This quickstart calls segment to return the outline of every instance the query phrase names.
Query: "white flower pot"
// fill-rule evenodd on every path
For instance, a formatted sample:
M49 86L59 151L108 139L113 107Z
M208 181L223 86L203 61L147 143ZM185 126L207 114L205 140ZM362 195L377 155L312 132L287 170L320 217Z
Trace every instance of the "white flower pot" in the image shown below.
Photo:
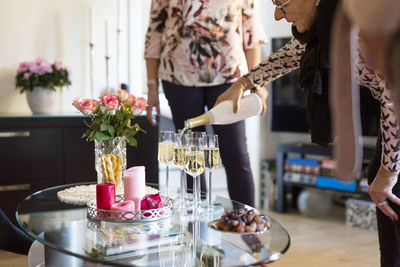
M56 100L56 98L57 92L53 90L36 86L38 87L34 87L33 91L26 90L26 94L28 103L31 110L33 114L49 114L53 113L54 109L54 104Z

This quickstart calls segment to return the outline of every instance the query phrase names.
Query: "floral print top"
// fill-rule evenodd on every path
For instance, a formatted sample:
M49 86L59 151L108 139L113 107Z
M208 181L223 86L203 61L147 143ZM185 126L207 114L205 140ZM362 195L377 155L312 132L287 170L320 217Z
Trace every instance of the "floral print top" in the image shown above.
M391 99L391 92L385 81L365 64L365 60L359 52L358 80L361 85L367 87L371 92L374 98L380 102L381 111L380 118L380 127L382 135L382 152L381 165L386 169L392 172L400 172L400 134L396 116L394 110L393 103ZM305 45L301 44L298 40L292 38L286 45L279 50L263 60L260 65L254 68L244 76L248 78L255 86L262 86L286 74L291 71L300 67L300 59L305 49Z
M210 86L233 82L243 75L247 68L246 61L243 55L244 49L250 49L265 43L265 37L260 20L258 18L254 9L254 0L152 0L149 25L146 36L145 45L145 58L153 58L160 59L158 78L183 86Z

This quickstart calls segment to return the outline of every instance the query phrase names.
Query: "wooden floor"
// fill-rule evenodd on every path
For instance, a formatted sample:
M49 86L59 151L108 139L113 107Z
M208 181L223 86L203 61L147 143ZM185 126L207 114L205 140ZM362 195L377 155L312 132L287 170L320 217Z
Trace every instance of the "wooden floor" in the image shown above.
M269 212L267 213L282 224L288 231L291 237L291 246L285 255L276 262L268 264L269 267L345 267L379 267L379 252L377 231L366 230L345 226L344 209L336 207L333 213L326 218L313 219L297 214L284 214Z
M270 267L336 267L375 267L379 266L379 254L378 247L377 232L348 227L344 224L344 210L336 207L336 211L326 218L315 219L311 219L295 213L285 214L270 212L268 214L280 222L288 231L291 237L291 246L285 255L277 261L267 265ZM21 267L28 266L26 256L19 255L0 250L0 267Z
M3 267L11 267L9 266L16 267L23 267L28 266L27 256L17 254L6 251L0 250L0 266Z

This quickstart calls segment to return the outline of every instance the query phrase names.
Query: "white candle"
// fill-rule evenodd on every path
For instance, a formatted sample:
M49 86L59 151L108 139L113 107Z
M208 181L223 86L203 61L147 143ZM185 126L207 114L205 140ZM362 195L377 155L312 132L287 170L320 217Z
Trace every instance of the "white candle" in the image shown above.
M89 23L90 39L90 43L93 44L94 44L94 9L92 5L89 10Z
M120 0L118 0L117 5L117 30L121 30L121 20L120 16L121 18L120 13L120 4L121 4Z
M105 24L105 44L106 56L108 57L110 55L109 52L109 41L108 43L109 38L108 33L109 35L109 26L108 19L106 19Z

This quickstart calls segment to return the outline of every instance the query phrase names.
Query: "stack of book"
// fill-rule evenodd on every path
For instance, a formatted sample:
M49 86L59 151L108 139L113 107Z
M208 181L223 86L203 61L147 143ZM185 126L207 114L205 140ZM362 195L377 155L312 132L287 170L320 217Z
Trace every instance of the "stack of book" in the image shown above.
M335 177L335 175L334 171L336 168L336 161L332 159L326 159L321 161L321 175L327 177Z
M321 166L319 161L315 160L299 158L286 158L284 169L285 172L284 177L284 181L287 182L298 183L302 184L315 185L317 180L317 176L321 174L320 173Z
M321 161L309 159L297 158L291 158L287 157L285 162L284 169L285 173L283 178L285 182L295 183L307 185L311 185L322 188L345 191L354 192L356 191L356 181L344 182L334 178L334 170L336 166L335 162L332 160L325 160Z

